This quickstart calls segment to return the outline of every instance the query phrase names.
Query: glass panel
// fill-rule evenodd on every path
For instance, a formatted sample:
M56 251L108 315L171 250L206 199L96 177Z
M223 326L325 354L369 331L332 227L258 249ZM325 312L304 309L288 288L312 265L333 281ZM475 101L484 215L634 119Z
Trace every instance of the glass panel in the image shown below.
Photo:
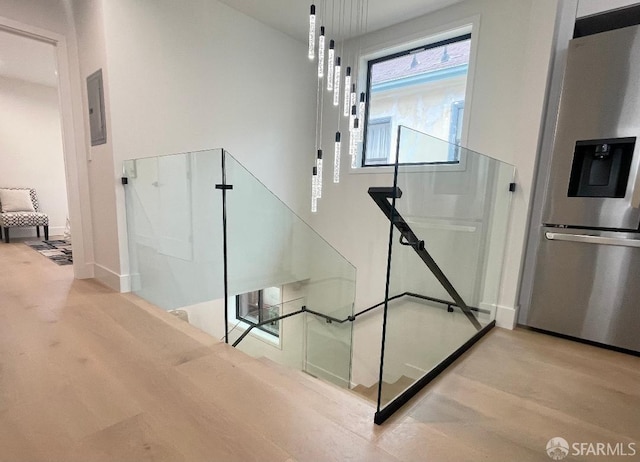
M295 299L286 292L296 292L295 298L304 298L306 309L336 320L343 320L352 315L355 292L355 268L230 155L225 152L226 182L234 187L227 193L228 271L229 297L269 287L285 287L284 301ZM316 376L321 368L328 377L338 377L348 383L349 371L344 365L350 365L351 351L351 327L336 329L338 323L326 324L326 318L321 317L311 322L312 315L306 315L307 322L293 325L301 327L310 341L306 345L306 355ZM340 358L330 363L317 359L340 353ZM332 327L315 328L316 322ZM280 336L291 335L283 331ZM314 364L316 359L322 364Z
M237 345L238 349L254 357L264 357L285 366L300 370L304 370L305 322L305 314L300 314L277 321L279 328L279 336L273 335L269 332L255 328ZM302 298L270 306L270 311L278 316L284 315L300 311L304 305L305 300ZM235 321L229 331L229 341L232 345L250 326L246 323Z
M351 354L351 322L345 321L352 315L355 290L355 268L225 151L215 150L125 161L125 171L129 180L126 189L128 227L133 291L150 302L177 315L222 340L225 332L225 275L227 279L227 313L232 343L247 327L247 323L258 324L304 308L306 312L290 318L268 322L255 329L238 346L252 353L268 356L345 386L349 385ZM223 250L223 223L222 192L214 187L223 183L223 171L226 185L226 222L227 250ZM260 353L261 344L281 352ZM223 270L226 255L227 273Z
M324 319L307 313L306 318L306 340L307 344L304 370L313 376L318 377L344 388L350 388L352 349L352 333L353 323L348 321L343 323L333 322L329 323Z
M460 154L460 162L456 169L432 171L420 171L414 167L397 166L396 184L399 191L395 203L397 213L394 217L389 282L389 297L400 296L388 303L386 311L386 337L384 347L384 365L379 410L472 338L479 330L495 319L510 201L509 185L513 180L514 170L512 166L460 147L455 147ZM404 127L399 127L399 159L410 149L415 156L444 155L452 149L450 143ZM471 311L465 314L457 305L449 309L447 302L454 306L455 294L449 293L428 267L418 241L424 241L424 248Z
M221 182L221 150L213 150L125 161L127 218L132 291L143 298L163 309L175 311L175 314L219 338L224 334L224 310L222 230L222 202L220 193L214 186Z

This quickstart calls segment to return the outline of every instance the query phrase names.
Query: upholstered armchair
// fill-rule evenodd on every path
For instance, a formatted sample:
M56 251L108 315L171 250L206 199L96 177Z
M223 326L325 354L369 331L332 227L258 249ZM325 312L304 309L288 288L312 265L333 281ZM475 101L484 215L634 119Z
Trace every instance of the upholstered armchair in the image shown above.
M39 207L36 190L31 188L0 188L0 239L4 238L5 243L9 243L9 229L17 227L36 227L37 236L40 237L40 225L44 230L45 241L49 239L49 220L48 215L39 211Z

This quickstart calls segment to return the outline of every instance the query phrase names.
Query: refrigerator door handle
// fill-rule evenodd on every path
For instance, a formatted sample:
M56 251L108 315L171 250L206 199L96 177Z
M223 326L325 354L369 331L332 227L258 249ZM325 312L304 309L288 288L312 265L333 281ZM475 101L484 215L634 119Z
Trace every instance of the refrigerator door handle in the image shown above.
M640 173L638 173L636 177L635 184L633 189L633 193L631 199L631 206L636 209L640 208Z
M546 232L545 235L546 239L551 240L575 242L591 244L609 245L627 247L633 247L640 248L640 239L634 239L616 238L590 235L568 234L560 233Z

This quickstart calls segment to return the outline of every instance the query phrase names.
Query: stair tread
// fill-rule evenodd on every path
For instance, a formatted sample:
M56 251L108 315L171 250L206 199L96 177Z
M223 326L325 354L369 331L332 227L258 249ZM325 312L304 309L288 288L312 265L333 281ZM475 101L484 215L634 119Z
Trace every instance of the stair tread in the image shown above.
M242 353L225 344L213 346L209 354L175 367L192 385L210 392L203 394L208 403L220 410L221 418L230 413L246 422L247 426L268 438L290 433L292 428L296 429L295 435L322 435L332 441L340 440L341 452L348 448L345 454L337 454L338 449L334 444L323 447L324 455L316 445L305 444L305 437L287 437L281 447L295 458L302 460L342 459L355 460L394 460L386 452L370 445L379 435L381 431L373 422L373 414L371 406L363 406L359 400L342 399L338 402L292 378L278 373L277 369ZM210 393L212 387L221 393Z
M351 406L364 406L362 410L369 412L375 410L369 401L363 400L357 395L358 401L353 401L353 395L347 392L351 391L340 387L332 383L315 377L302 371L290 368L265 357L260 357L258 361L276 371L282 375L286 376L328 398L338 402L343 402Z
M383 381L382 394L382 402L387 402L389 401L401 393L407 388L413 384L416 380L402 374L395 382L389 383ZM377 402L378 394L378 384L377 382L372 385L368 386L361 384L355 386L352 391L370 400Z
M198 363L202 361L213 363L222 359L232 371L244 376L248 375L266 385L266 388L279 394L284 392L283 396L273 397L274 401L284 399L296 406L304 408L304 412L313 412L321 415L344 428L371 441L375 440L380 432L380 428L373 423L375 408L370 402L357 395L299 371L285 367L267 358L254 358L226 344L218 344L210 348L211 353L205 357L197 359L180 367L196 368Z

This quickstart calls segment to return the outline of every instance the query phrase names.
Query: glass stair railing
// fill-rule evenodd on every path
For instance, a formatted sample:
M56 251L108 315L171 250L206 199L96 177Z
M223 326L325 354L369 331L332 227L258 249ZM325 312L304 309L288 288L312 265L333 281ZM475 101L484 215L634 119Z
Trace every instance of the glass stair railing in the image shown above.
M387 174L388 186L370 188L371 206L380 209L389 221L389 241L368 243L389 248L384 301L354 313L356 269L225 150L213 150L125 161L128 232L133 292L250 355L267 358L361 394L377 403L374 422L381 423L495 325L496 313L514 170L510 165L404 127L398 127L395 172ZM434 164L429 160L446 158L453 151L459 161ZM405 158L425 165L402 165ZM353 342L355 328L358 338L367 342ZM372 352L373 337L378 341Z
M162 308L171 312L213 336L233 344L242 338L239 348L255 356L264 356L345 387L350 385L352 324L327 322L352 317L355 292L355 268L226 151L219 149L125 161L124 169L132 292ZM303 307L305 311L298 316L288 316Z
M380 424L443 370L491 328L495 323L511 196L515 168L505 163L400 125L397 135L397 151L393 174L387 187L370 188L369 195L389 220L388 262L382 336L382 352L377 383L365 385L378 387L376 421ZM458 160L454 162L429 163L431 158L444 159L454 150ZM404 158L425 165L402 165Z

